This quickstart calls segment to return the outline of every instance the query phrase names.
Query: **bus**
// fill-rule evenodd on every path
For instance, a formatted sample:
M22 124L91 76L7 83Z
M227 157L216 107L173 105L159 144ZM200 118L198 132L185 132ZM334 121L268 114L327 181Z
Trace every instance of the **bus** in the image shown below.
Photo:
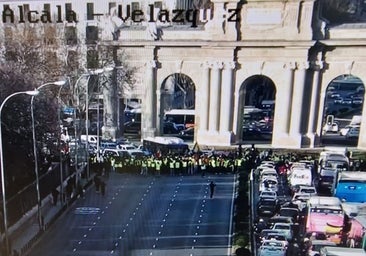
M321 247L319 256L366 256L366 252L363 249L359 248L354 248L340 247L326 246L322 248Z
M340 200L348 202L365 203L366 201L366 172L345 172L340 175L335 190L334 196L339 198Z
M173 109L171 110L165 111L164 118L165 121L173 122L174 123L178 126L184 126L182 127L183 129L182 130L187 128L194 127L195 121L195 109Z
M363 82L359 79L354 77L349 77L345 79L336 79L331 82L328 89L334 90L337 91L355 91L362 90L363 86Z
M344 213L341 201L337 197L319 196L311 196L308 201L307 204L306 229L306 233L309 234L317 233L326 235L329 241L335 242L337 244L341 243L342 232L345 221L345 213Z
M144 139L143 142L143 148L148 151L154 154L183 154L190 150L189 149L188 144L186 144L183 140L183 139L176 137L162 137L159 136L155 137L149 137Z

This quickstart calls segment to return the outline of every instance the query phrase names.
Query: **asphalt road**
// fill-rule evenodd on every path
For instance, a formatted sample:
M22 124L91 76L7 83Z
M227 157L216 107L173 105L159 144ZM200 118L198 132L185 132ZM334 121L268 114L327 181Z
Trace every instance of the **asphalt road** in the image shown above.
M103 196L96 192L94 187L88 190L84 198L79 198L76 203L68 209L41 238L28 255L32 256L53 255L86 255L90 256L117 255L123 256L152 255L199 255L222 256L230 254L232 227L232 212L233 206L235 179L234 175L228 174L218 174L204 177L198 176L176 176L146 177L127 174L112 173L107 181L107 193ZM210 199L208 183L212 180L217 184L214 197Z

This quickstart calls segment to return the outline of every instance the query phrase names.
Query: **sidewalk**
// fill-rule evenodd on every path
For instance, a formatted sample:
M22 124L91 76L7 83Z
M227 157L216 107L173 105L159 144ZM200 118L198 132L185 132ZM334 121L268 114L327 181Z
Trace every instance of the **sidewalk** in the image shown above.
M20 255L25 255L26 253L46 230L50 227L55 220L66 210L68 206L72 205L75 200L77 200L77 196L72 197L68 202L62 203L58 199L57 205L53 205L51 198L48 196L42 200L42 204L41 211L43 222L43 231L41 228L39 223L38 214L38 206L33 207L33 209L28 212L15 224L8 228L8 235L10 247L10 252L16 251ZM86 190L92 183L92 179L84 187Z

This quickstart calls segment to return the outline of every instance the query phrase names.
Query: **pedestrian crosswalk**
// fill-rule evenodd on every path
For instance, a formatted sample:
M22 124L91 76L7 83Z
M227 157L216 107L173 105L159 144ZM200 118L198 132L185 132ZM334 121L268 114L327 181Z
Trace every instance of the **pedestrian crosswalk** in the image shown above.
M96 207L79 207L75 209L74 213L77 214L85 215L94 214L98 214L100 212L100 208Z

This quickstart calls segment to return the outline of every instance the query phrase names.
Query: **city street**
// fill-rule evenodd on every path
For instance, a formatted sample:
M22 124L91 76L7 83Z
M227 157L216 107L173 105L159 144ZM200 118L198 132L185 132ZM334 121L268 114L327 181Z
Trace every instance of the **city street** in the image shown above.
M198 176L142 176L112 173L106 181L107 185L105 195L96 192L93 185L86 193L85 198L79 198L73 206L68 209L41 238L28 255L32 256L38 255L128 255L132 256L145 255L229 255L231 246L232 220L232 209L234 194L234 176L230 174L220 174L204 177ZM208 185L212 180L216 185L214 196L210 198L210 189Z

